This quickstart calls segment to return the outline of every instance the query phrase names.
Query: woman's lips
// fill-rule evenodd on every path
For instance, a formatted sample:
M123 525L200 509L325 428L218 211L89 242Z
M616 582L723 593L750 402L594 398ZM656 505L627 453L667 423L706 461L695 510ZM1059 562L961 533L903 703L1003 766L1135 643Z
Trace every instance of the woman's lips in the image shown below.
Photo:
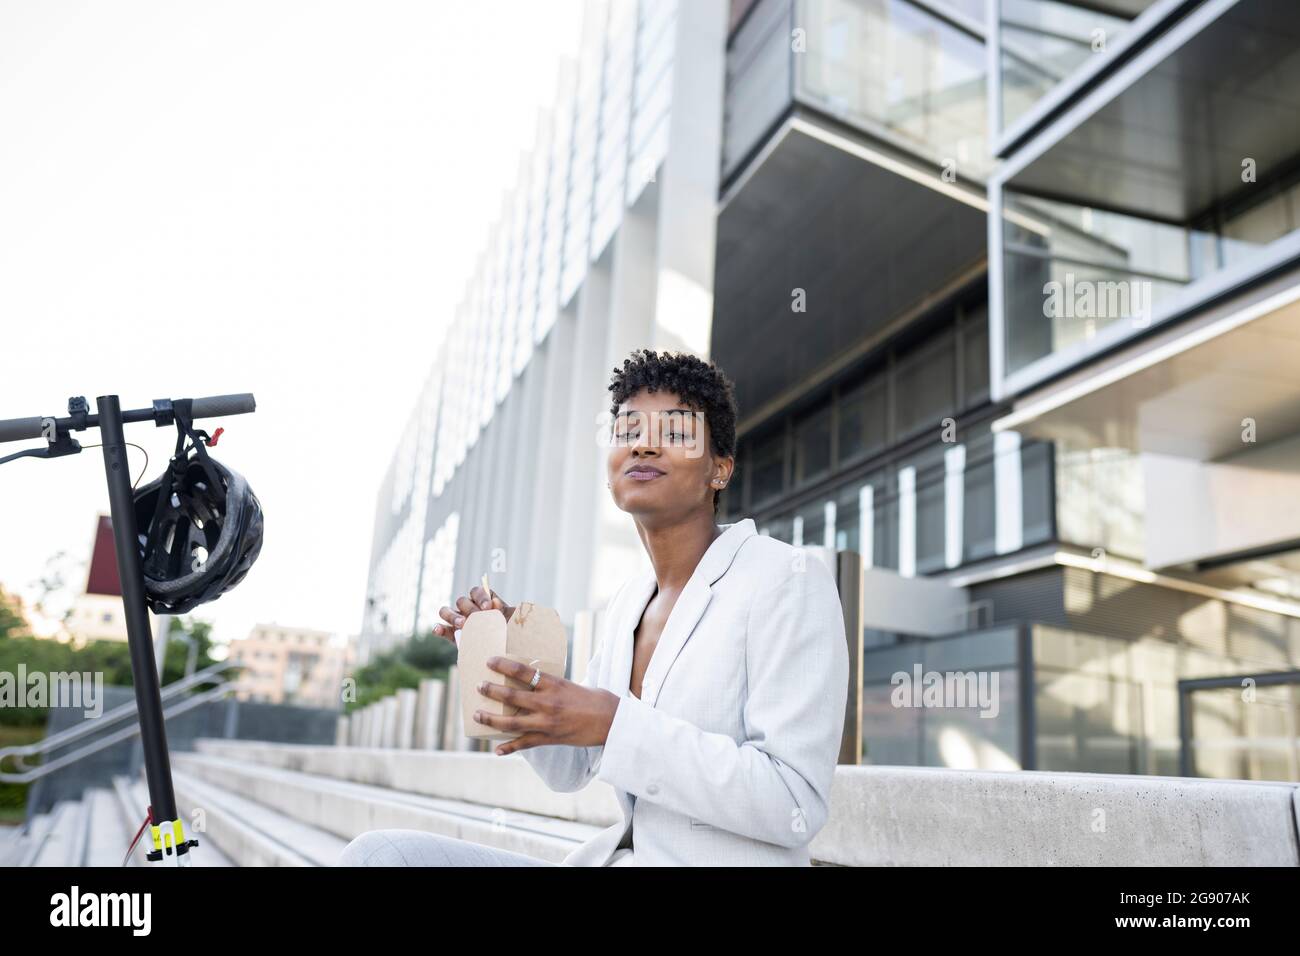
M627 471L625 475L633 480L640 481L648 481L663 476L663 472L655 470L634 468Z

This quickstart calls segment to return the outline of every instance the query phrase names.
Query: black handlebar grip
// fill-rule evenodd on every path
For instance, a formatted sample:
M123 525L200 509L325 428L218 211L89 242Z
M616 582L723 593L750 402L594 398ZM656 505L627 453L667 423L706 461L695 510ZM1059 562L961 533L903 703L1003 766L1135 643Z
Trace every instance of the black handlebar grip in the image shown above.
M43 424L47 419L40 417L0 420L0 443L43 437Z
M192 419L221 417L255 412L256 406L253 393L236 394L198 398L192 401Z

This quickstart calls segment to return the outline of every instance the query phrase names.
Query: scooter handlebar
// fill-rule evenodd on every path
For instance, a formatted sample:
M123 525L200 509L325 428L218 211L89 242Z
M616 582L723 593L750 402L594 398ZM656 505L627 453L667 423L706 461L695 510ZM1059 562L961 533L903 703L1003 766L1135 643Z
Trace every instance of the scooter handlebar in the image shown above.
M232 415L251 413L257 409L253 393L240 393L194 399L191 406L193 419L220 417Z
M37 417L0 420L0 443L36 438L42 437L45 418Z
M213 418L250 413L257 409L253 393L239 393L193 399L191 403L191 418L196 419ZM45 422L54 420L60 428L66 428L73 419L54 419L43 417L31 417L5 420L0 420L0 443L45 437ZM147 421L155 416L155 409L142 409L123 412L123 419L127 422ZM90 415L79 424L73 424L75 428L93 427L98 425L98 415Z

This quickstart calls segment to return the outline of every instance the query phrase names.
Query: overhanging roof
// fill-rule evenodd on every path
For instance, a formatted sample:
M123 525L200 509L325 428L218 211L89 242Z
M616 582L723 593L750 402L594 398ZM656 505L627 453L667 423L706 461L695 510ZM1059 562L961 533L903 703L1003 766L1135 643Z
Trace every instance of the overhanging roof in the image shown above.
M1300 118L1300 5L1293 0L1243 0L1211 20L1213 6L1206 6L1159 38L1130 66L1102 85L1096 98L1115 95L1006 179L1006 188L1103 209L1123 211L1168 222L1187 223L1214 206L1247 196L1257 187L1242 180L1244 159L1254 159L1260 181L1293 164ZM1142 73L1145 61L1154 64Z
M727 192L719 215L711 356L724 369L735 369L738 403L747 417L776 404L892 328L901 317L912 316L946 285L983 268L987 238L987 205L982 188L943 181L935 172L816 121L795 115L785 123ZM803 312L792 309L795 290L803 290Z

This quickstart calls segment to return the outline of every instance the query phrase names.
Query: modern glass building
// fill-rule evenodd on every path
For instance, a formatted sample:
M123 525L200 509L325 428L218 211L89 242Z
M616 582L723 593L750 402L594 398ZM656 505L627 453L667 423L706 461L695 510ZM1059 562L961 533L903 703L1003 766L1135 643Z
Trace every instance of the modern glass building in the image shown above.
M742 409L740 466L726 498L728 516L752 515L770 535L861 554L864 570L861 716L863 760L879 763L1300 779L1300 697L1294 680L1263 677L1300 668L1296 497L1297 330L1286 266L1299 250L1294 186L1300 140L1296 100L1300 9L1280 4L910 0L758 0L732 4L711 356L739 375ZM999 713L897 706L899 674L997 673ZM1268 432L1241 443L1247 418ZM1236 330L1215 346L1210 329Z
M1092 548L1093 562L1063 573L1095 620L1076 614L1056 640L1043 639L1038 653L1108 661L1108 701L1089 709L1109 727L1117 756L1129 740L1159 755L1152 770L1300 780L1300 614L1300 508L1300 137L1300 5L1272 0L1227 0L1090 3L1002 0L990 5L990 137L1000 161L989 181L990 388L1007 410L993 430L1052 442L1056 467L1058 541L1077 556ZM1039 681L1038 711L1059 727L1039 752L1047 766L1059 766L1090 689ZM1175 726L1186 740L1175 765L1164 743Z
M857 759L876 763L1300 779L1300 345L1300 111L1300 7L1268 0L733 0L729 3L594 3L571 103L548 122L445 348L470 380L432 379L379 500L366 629L381 644L431 626L439 606L487 573L501 592L555 604L579 636L643 550L604 490L598 433L609 369L637 346L684 348L713 357L738 384L740 449L722 520L752 516L765 534L838 552L855 570L845 600L863 676L854 694ZM996 674L996 710L899 706L899 675Z

